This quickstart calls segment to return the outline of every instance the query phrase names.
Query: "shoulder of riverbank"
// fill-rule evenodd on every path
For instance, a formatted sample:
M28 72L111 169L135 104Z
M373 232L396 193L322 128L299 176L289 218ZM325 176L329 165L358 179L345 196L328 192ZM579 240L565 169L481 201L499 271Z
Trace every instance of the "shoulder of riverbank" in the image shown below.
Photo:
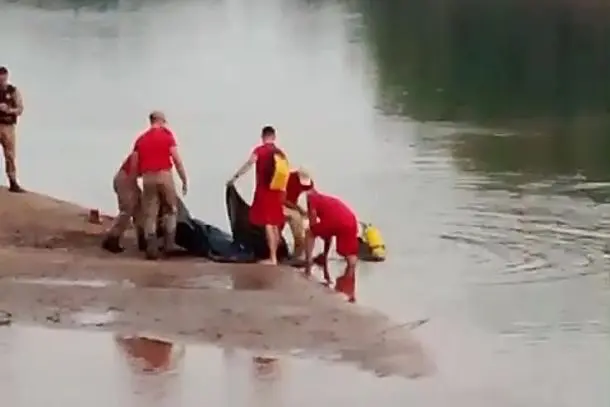
M46 195L33 192L19 193L10 193L6 187L0 187L0 244L6 246L74 250L85 250L99 247L99 239L112 220L109 216L102 216L102 224L92 224L88 222L88 209L78 205Z
M183 259L152 262L141 259L135 250L119 255L106 254L99 247L100 239L111 218L106 218L102 225L89 224L88 208L37 193L13 194L0 187L0 263L0 309L12 315L16 322L52 323L56 327L81 328L72 314L94 309L118 315L113 320L96 327L100 329L154 332L165 337L189 341L202 341L252 349L299 350L316 354L330 354L380 374L394 374L412 377L430 373L432 365L411 333L380 313L348 303L325 287L305 279L294 269L251 264L239 265L213 263L198 259Z

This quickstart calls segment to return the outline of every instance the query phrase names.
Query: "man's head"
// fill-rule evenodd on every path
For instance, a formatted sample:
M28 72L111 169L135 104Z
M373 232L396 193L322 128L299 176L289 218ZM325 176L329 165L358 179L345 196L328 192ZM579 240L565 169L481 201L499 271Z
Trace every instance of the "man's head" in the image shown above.
M262 128L261 136L263 143L267 143L274 142L276 137L275 129L271 126L266 126Z
M0 86L6 86L8 83L9 73L7 68L3 66L0 66Z
M164 113L160 111L154 111L149 114L149 121L151 125L162 125L166 124L166 118Z
M300 184L305 187L312 187L313 183L312 178L310 174L305 168L301 167L297 170L297 176L298 174Z

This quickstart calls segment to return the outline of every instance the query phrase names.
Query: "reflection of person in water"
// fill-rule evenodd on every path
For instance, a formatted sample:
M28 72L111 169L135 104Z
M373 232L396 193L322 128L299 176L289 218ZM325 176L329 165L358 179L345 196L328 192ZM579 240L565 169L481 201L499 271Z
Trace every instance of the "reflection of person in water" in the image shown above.
M335 286L335 291L343 294L347 296L348 302L352 303L356 302L356 273L346 273L336 279Z
M272 407L284 405L282 398L282 375L281 362L278 358L260 355L252 358L252 386L251 405L254 407Z
M133 366L137 366L138 369L145 373L158 373L167 371L173 369L172 357L174 354L174 346L171 342L167 342L162 340L136 336L134 337L116 337L115 339L120 348L130 357ZM177 356L180 358L183 356L183 349Z
M252 358L254 369L254 376L258 379L273 379L278 377L280 373L279 359L272 357L257 356Z

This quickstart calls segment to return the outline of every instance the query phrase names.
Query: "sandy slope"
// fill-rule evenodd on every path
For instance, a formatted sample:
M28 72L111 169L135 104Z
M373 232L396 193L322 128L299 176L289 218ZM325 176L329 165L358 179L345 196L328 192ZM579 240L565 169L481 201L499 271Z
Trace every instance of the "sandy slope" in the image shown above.
M16 195L0 188L0 310L10 313L14 321L52 324L57 327L83 327L83 322L73 316L80 311L112 312L114 319L97 325L92 329L107 329L128 333L146 331L187 341L203 341L249 348L262 348L328 355L352 362L379 373L416 377L432 372L432 365L411 333L379 313L346 303L339 295L331 295L329 290L303 278L292 269L253 265L225 265L193 260L144 261L133 249L121 255L104 254L99 248L100 236L111 219L105 218L105 225L92 225L87 222L88 210L79 206L35 193ZM39 279L76 281L76 284L41 283ZM131 235L124 245L134 248L135 244Z

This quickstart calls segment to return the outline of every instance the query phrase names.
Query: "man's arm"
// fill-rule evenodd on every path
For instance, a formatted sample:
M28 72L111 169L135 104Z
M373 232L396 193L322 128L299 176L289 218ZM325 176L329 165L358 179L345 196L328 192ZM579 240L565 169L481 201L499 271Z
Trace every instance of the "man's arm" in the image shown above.
M231 178L228 183L230 184L235 182L240 177L244 174L256 163L257 159L258 158L256 153L252 153L248 160L239 168Z
M310 202L308 198L307 207L307 215L309 222L310 227L318 222L317 213L315 208Z
M323 240L324 244L323 249L323 262L322 266L323 270L323 275L326 282L330 284L331 280L331 279L328 268L328 256L330 249L332 240L330 239L332 238L327 238Z
M182 183L183 189L183 193L186 193L188 183L187 179L187 175L185 170L184 165L177 147L175 145L170 149L170 153L177 172Z
M130 160L129 177L130 182L137 182L139 161L139 157L138 152L134 150L131 154L129 160Z
M306 217L307 217L307 210L303 209L301 206L296 203L286 200L286 195L284 192L284 198L283 202L284 206L290 209L297 211L301 216Z
M16 87L15 90L14 95L15 107L10 109L9 108L9 113L18 116L22 115L24 108L23 100L22 96L20 92Z

